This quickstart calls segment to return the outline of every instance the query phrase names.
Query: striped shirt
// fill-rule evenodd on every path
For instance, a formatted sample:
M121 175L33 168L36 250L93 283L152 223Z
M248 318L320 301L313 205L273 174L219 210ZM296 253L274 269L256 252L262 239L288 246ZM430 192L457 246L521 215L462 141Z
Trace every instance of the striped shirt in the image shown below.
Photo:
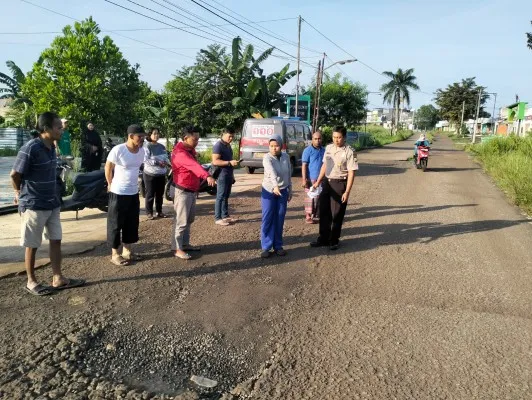
M21 189L19 199L19 210L23 213L26 209L35 210L51 210L61 206L61 182L58 176L57 161L55 147L53 144L49 150L40 138L36 138L31 140L21 147L17 155L13 168L13 170L22 175Z

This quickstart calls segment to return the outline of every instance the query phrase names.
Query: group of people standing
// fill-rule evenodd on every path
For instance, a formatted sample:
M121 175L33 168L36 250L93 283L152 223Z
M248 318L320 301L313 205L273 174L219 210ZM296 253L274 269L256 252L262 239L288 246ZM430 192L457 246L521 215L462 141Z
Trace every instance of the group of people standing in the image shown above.
M322 134L318 131L313 134L311 145L304 150L302 158L302 184L307 194L312 191L317 192L312 196L305 199L304 204L307 223L319 223L319 234L318 239L310 243L310 247L318 247L327 246L332 250L338 249L342 226L348 200L354 180L355 172L358 168L356 154L346 142L346 127L339 126L334 129L332 137L334 143L322 147ZM269 153L263 157L264 176L261 193L262 216L261 233L261 257L267 258L274 254L281 256L287 255L283 245L283 228L288 203L292 198L291 165L289 155L281 151L283 143L281 136L273 135L269 140Z
M130 125L127 129L127 141L112 148L107 157L104 171L109 193L107 224L107 236L111 251L111 262L122 267L142 259L141 255L134 251L133 246L139 239L139 224L140 204L138 192L138 177L140 166L144 165L143 175L146 187L146 211L148 219L167 217L161 208L167 170L171 168L173 173L174 199L174 220L171 247L174 257L186 260L192 258L189 252L200 251L200 247L191 244L191 226L195 219L196 199L203 180L210 186L218 185L214 214L214 224L226 227L237 220L229 214L228 202L234 182L234 169L240 161L234 160L231 146L234 136L233 129L225 128L212 153L212 168L207 171L198 161L195 149L199 140L199 130L193 126L185 126L181 139L174 147L170 158L164 145L158 143L159 130L153 127L148 133L139 125ZM62 135L68 127L68 121L62 120L54 113L48 112L40 115L38 121L38 137L29 141L19 151L11 174L15 195L22 218L21 245L26 248L25 261L28 278L26 289L34 295L47 295L57 290L84 285L84 280L64 277L61 272L61 244L62 236L60 213L62 184L57 178L57 155L67 153ZM319 223L319 237L309 245L315 247L328 246L332 251L338 248L342 224L355 173L358 168L356 155L346 143L346 129L340 126L333 131L333 143L323 149L321 132L314 132L311 145L303 152L302 181L306 193L316 192L312 199L305 201L306 223ZM287 253L283 246L283 228L288 203L292 198L292 167L288 153L282 151L283 141L282 136L274 135L269 139L269 152L263 157L264 175L261 191L262 218L261 229L261 257L269 257L273 254L283 256ZM40 284L34 275L35 255L41 243L43 231L50 242L50 256L53 273L52 286ZM93 127L88 126L82 150L89 156L84 167L96 169L96 161L101 159L101 140Z

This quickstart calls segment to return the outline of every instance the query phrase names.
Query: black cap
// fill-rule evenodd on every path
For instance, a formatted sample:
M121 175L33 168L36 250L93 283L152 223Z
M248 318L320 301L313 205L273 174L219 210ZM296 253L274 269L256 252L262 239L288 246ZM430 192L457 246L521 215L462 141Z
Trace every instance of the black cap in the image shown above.
M134 125L130 125L127 129L127 134L148 135L147 134L141 126L137 124L132 124Z

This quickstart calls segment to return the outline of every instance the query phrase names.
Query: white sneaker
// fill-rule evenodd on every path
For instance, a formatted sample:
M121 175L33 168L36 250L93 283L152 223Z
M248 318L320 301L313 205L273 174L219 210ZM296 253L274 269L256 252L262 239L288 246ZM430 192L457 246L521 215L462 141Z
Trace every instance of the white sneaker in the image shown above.
M237 218L227 217L228 218L224 218L223 220L231 224L231 223L235 223L239 220Z
M222 219L218 220L217 221L216 219L215 224L222 226L226 226L230 225L229 223Z

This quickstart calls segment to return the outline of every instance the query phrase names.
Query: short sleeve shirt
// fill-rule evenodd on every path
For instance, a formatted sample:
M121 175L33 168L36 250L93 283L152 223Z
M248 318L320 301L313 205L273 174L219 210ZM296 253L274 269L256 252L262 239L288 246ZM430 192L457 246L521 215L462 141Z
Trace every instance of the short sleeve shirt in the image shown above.
M302 162L308 164L309 174L309 178L312 180L317 180L322 166L323 159L325 152L325 148L323 147L315 148L314 146L310 145L303 151Z
M339 147L333 144L330 144L326 146L323 162L326 166L326 171L325 176L330 179L344 179L348 176L348 171L358 170L358 163L356 154L350 146L346 145Z
M111 185L111 192L120 195L134 195L138 194L138 176L140 167L144 160L145 152L144 148L139 148L137 154L130 151L125 143L123 143L112 148L108 156L107 160L115 164L113 179Z
M19 197L19 210L23 212L28 209L31 210L51 210L61 206L61 198L62 184L59 178L59 173L57 167L57 160L55 147L52 143L50 150L39 137L31 140L21 147L17 155L13 168L13 170L22 175L21 189Z
M233 160L233 154L231 145L226 143L220 140L215 143L213 147L212 154L216 154L220 155L221 160L225 161L229 161ZM233 172L233 166L226 166L221 168L220 175L225 174L232 176Z

